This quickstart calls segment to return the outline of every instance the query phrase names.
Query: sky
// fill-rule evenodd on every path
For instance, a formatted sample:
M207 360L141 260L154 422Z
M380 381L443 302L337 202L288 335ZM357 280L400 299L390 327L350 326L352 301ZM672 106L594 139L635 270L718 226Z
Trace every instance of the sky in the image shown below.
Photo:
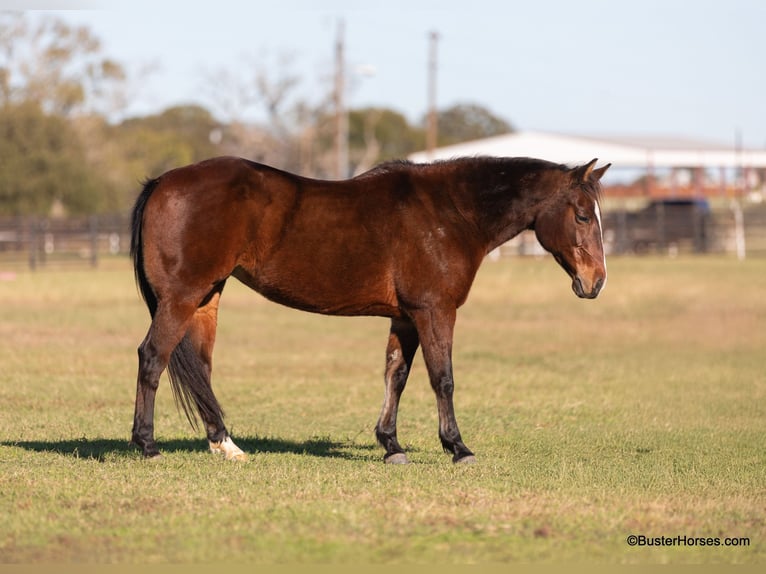
M134 78L140 78L125 115L153 113L175 104L199 103L215 111L224 87L211 80L220 69L245 77L257 65L276 78L285 71L301 77L295 95L313 102L330 90L338 23L343 20L346 63L350 78L346 96L349 107L384 106L402 112L411 122L419 122L427 111L427 92L429 33L438 32L436 96L438 109L461 103L481 104L519 129L586 135L663 135L702 139L734 146L738 136L746 147L766 148L766 3L762 0L574 0L366 0L291 0L267 1L135 0L129 3L112 0L0 0L0 7L47 10L72 23L87 25L102 42L105 53L125 65Z

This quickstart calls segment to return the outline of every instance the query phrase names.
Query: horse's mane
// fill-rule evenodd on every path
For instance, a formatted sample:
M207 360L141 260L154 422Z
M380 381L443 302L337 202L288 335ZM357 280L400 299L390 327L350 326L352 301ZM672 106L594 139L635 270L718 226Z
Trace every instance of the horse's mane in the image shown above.
M431 165L452 165L466 167L473 166L477 168L486 167L491 167L497 170L509 169L534 173L534 172L551 171L562 175L583 166L570 166L541 159L525 157L471 156L467 157L436 161ZM602 195L602 189L600 183L588 181L581 186L582 191L591 199L596 202L600 202Z
M404 171L434 169L495 167L500 168L505 166L518 168L537 169L553 168L563 171L569 169L564 165L556 164L545 160L523 157L468 156L437 160L425 163L416 163L409 160L397 159L383 162L356 177L362 177Z
M404 171L423 164L416 164L408 160L400 159L396 159L381 163L362 173L354 177L354 179L359 179Z
M404 173L423 170L476 169L486 169L494 171L500 171L504 169L512 170L516 172L537 172L549 170L563 174L574 168L569 166L541 159L526 157L504 157L477 155L437 160L427 163L415 163L411 161L401 159L384 162L357 176L356 179L396 173ZM587 183L582 186L583 191L594 201L599 202L602 196L601 187L598 183Z

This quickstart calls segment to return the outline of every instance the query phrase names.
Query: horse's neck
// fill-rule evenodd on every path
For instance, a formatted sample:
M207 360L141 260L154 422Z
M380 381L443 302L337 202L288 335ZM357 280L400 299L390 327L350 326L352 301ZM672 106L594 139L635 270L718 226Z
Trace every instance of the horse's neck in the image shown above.
M491 251L505 243L518 235L526 229L531 229L534 222L534 217L523 217L519 214L514 213L513 207L501 218L498 217L488 240L487 252Z
M538 209L539 204L544 200L546 194L539 189L536 183L524 183L520 180L512 179L496 184L490 183L488 187L478 187L472 191L476 204L476 209L479 225L486 237L488 253L516 236L524 230L532 228Z

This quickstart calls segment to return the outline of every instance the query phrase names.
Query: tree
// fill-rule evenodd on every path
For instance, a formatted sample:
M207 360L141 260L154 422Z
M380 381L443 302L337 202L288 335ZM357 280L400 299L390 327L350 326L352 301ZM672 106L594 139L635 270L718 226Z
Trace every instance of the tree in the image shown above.
M120 96L124 91L126 75L120 64L102 54L100 41L85 27L72 27L59 19L47 17L31 19L24 13L5 12L0 15L0 106L31 101L36 102L46 114L68 117L76 113L108 113L116 106L121 104Z
M353 173L360 173L383 161L402 158L422 147L424 139L423 130L411 126L404 115L394 110L386 108L365 108L350 111L349 116L349 158Z
M157 114L144 117L127 119L120 124L121 131L161 134L177 142L180 147L186 150L183 154L185 163L190 163L211 157L220 153L218 144L225 139L226 127L220 122L206 109L197 105L185 105L171 107ZM154 153L158 150L147 149L147 156Z
M102 55L100 42L87 28L70 26L58 19L43 15L18 12L1 12L0 17L0 160L0 213L49 215L54 204L70 213L90 213L104 209L115 209L115 190L89 160L104 143L97 133L86 135L80 124L96 114L109 112L124 87L125 74L120 64Z
M84 116L71 119L70 123L80 135L82 141L87 142L86 159L88 166L103 177L111 208L125 212L132 206L142 180L162 174L168 170L224 153L221 143L231 139L228 127L216 120L208 110L198 105L172 107L154 115L127 119L115 125L100 116Z
M233 70L221 69L208 74L203 89L228 121L228 137L223 149L289 170L313 173L311 163L315 159L310 148L316 134L316 124L317 110L297 94L302 78L292 70L293 55L281 54L274 58L265 55L258 59L246 59ZM256 122L253 117L264 118Z
M514 132L512 125L495 115L486 108L475 104L458 104L437 113L438 129L438 143L442 146Z
M7 215L49 215L54 205L60 205L69 213L91 213L108 206L108 199L102 179L87 167L84 150L75 131L63 118L46 114L34 103L0 106L0 213Z

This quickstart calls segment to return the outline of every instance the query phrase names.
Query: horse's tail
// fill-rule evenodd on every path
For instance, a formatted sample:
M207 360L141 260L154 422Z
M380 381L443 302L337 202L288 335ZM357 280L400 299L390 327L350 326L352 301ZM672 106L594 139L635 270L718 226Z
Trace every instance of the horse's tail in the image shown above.
M142 232L144 211L148 200L159 182L159 179L153 179L145 182L143 189L136 201L133 210L131 224L131 239L130 252L133 262L134 272L137 284L142 297L146 303L152 317L154 317L157 307L157 299L152 289L145 272L142 237Z
M168 365L168 373L176 406L183 411L193 428L198 429L197 412L202 415L203 420L223 419L224 413L210 387L210 375L209 368L199 355L187 333L171 354ZM159 183L159 179L147 180L133 208L132 217L131 253L137 285L153 319L157 310L158 301L149 281L144 266L143 241L142 233L143 217L147 201Z
M223 420L225 414L213 392L210 383L210 370L199 355L187 333L171 354L168 366L168 372L175 403L178 409L183 410L192 428L198 429L197 411L201 414L203 420Z

